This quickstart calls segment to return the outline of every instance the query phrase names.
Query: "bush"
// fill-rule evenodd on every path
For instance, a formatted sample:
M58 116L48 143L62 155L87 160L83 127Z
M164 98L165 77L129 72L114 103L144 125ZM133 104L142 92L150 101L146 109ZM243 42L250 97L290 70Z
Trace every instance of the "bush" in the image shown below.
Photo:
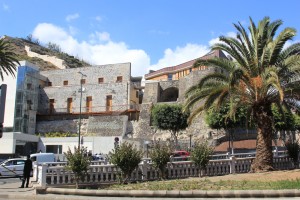
M138 166L142 159L142 151L136 149L133 145L126 142L123 142L120 146L114 149L110 152L108 156L111 163L115 164L116 166L120 168L121 172L121 178L120 182L126 183L129 178L130 178L131 174Z
M210 155L213 153L213 147L209 146L207 141L203 142L196 142L194 145L194 147L191 152L191 159L195 164L199 171L199 177L201 177L201 172L206 166L208 164Z
M66 168L66 169L71 170L74 174L74 175L76 186L77 189L79 186L79 181L84 179L84 178L86 175L91 161L91 157L87 155L87 148L81 147L83 148L78 148L74 147L74 153L72 153L70 149L65 153L64 154L66 157L68 161Z
M170 160L170 156L172 153L172 148L166 144L158 141L154 142L154 145L150 152L150 157L153 163L153 166L160 171L161 177L163 180L165 177L166 165Z

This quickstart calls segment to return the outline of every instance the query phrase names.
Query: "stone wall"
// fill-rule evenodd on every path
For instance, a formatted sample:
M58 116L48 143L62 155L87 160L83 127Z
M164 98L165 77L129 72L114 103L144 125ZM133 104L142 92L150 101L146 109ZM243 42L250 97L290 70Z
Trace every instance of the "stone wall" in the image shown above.
M128 117L124 115L120 116L91 116L87 119L82 119L81 132L81 136L124 136L127 131L127 125ZM75 119L73 120L66 120L44 121L38 121L36 125L36 133L40 133L59 132L64 133L68 132L73 133L78 133L78 127L79 119Z
M123 64L108 65L80 68L59 70L45 71L41 72L42 75L48 77L49 82L53 83L51 87L45 87L40 89L39 113L47 113L49 110L49 100L54 98L54 107L56 112L67 112L68 98L72 98L72 110L69 112L79 112L80 106L80 98L81 94L80 87L80 81L82 78L86 80L85 84L83 84L81 108L82 107L85 113L86 101L87 97L92 97L92 109L88 112L97 112L106 111L106 101L107 95L112 95L112 111L119 111L126 110L129 103L130 95L129 93L130 89L130 63L125 63ZM117 83L117 77L122 75L122 81ZM82 75L77 72L81 72L87 76L83 78ZM103 83L99 83L99 78L103 78ZM67 81L67 85L64 85L64 81Z

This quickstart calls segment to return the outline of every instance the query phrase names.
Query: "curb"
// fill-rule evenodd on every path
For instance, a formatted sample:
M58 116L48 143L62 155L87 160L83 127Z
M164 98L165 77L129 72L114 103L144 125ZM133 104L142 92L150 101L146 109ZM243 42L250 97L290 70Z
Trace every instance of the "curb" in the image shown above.
M300 190L295 189L291 190L217 190L213 191L197 190L186 191L172 190L145 191L145 190L90 190L70 189L51 188L47 188L44 190L46 194L50 194L73 195L89 196L110 197L188 197L211 198L225 198L223 197L229 198L233 197L240 198L250 198L279 197L300 197ZM39 191L36 192L39 193Z

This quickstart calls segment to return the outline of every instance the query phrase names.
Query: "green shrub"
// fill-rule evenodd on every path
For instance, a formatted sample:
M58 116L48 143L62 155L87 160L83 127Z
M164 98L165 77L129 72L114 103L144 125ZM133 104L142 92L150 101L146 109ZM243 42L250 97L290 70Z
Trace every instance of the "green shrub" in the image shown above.
M108 156L111 163L115 164L116 166L120 168L121 172L121 182L126 183L129 178L130 178L131 174L138 166L142 159L142 151L137 149L133 145L126 142L122 142L120 146L114 149L110 152Z
M87 155L87 148L81 147L82 148L78 148L74 147L74 153L72 153L70 149L65 153L64 154L68 160L66 168L67 170L71 170L74 174L74 175L76 186L77 189L79 186L79 181L84 179L84 178L86 175L91 161L91 157Z
M213 153L213 148L210 146L209 146L207 141L203 141L205 142L196 142L194 145L194 147L191 152L191 159L195 164L199 171L199 177L201 177L202 168L203 170L206 166L208 164L210 155Z
M165 175L166 167L167 164L170 160L170 156L172 152L172 148L168 145L164 143L157 141L153 143L155 144L154 145L150 152L150 157L153 163L153 166L160 171L161 177L163 179L165 179Z

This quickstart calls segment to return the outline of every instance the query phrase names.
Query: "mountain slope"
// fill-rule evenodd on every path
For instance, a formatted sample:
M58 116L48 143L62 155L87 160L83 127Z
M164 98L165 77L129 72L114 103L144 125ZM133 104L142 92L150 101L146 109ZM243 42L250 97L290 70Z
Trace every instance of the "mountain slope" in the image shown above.
M14 51L17 55L17 59L20 61L22 60L26 60L40 67L40 70L49 70L58 69L60 68L53 63L49 62L37 57L30 57L27 55L27 51L25 50L25 46L29 46L31 51L41 55L55 56L55 57L64 60L63 64L68 68L72 68L90 66L90 64L84 61L69 55L66 53L59 51L52 50L48 48L42 46L37 43L39 42L33 42L26 39L20 38L15 38L7 36L6 35L4 40L9 41Z

